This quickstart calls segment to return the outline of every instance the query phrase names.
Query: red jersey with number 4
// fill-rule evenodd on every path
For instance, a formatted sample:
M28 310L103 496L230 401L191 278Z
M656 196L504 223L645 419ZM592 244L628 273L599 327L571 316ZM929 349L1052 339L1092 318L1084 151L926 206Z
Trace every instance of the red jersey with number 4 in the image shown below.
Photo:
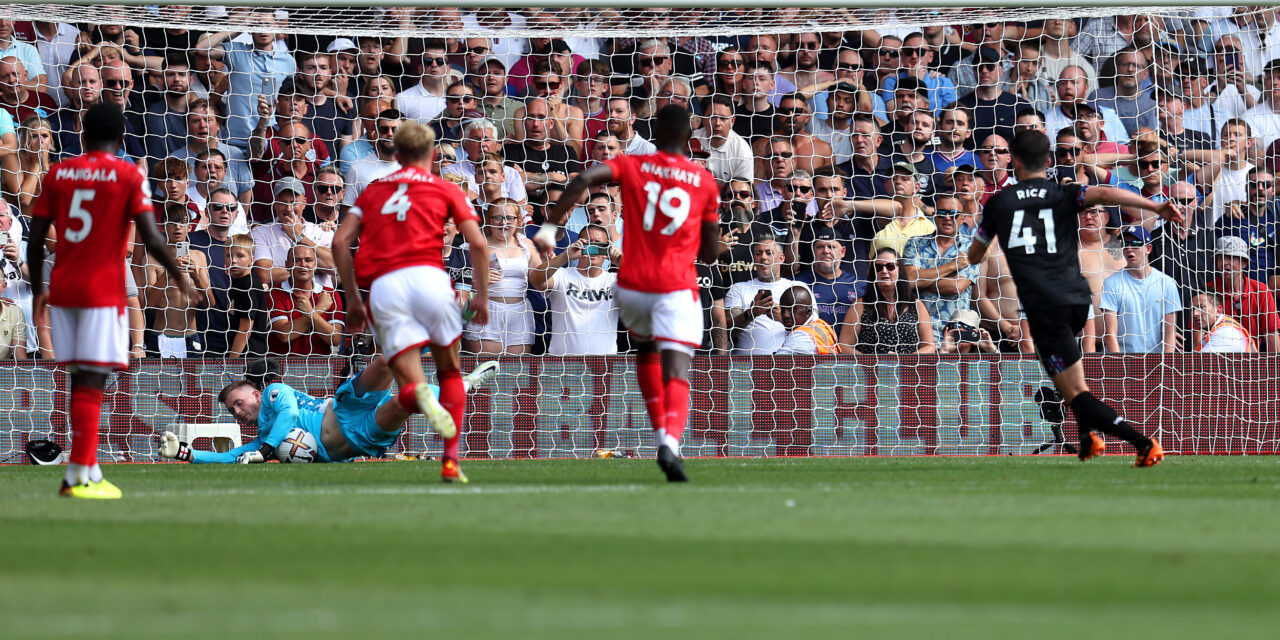
M695 265L701 238L701 228L704 222L718 222L719 192L712 174L682 155L660 152L650 155L622 155L606 162L621 188L622 209L626 218L623 237L623 260L618 277L618 286L631 290L652 293L698 289Z
M52 165L43 181L42 192L33 205L32 216L51 219L56 229L57 247L49 288L50 304L62 307L125 307L127 300L125 290L125 259L127 254L130 224L139 214L152 212L151 194L146 180L137 166L106 153L95 151Z
M433 266L443 270L443 238L445 221L452 216L456 224L468 219L480 222L460 188L418 167L406 167L373 182L363 191L350 211L363 220L359 249L354 258L358 285L366 289L379 277L392 271L413 266Z

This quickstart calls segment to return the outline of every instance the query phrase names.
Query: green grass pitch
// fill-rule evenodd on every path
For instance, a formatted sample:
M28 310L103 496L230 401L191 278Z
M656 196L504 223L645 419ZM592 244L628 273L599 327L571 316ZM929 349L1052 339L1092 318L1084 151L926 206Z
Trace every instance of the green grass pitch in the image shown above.
M61 468L0 467L0 637L33 637L566 638L917 637L922 638L1275 637L1280 626L1280 459L1273 457L1170 457L1155 469L1132 470L1129 455L1082 463L1066 457L956 459L690 460L691 485L668 486L651 460L467 462L472 484L458 488L439 485L437 463L405 462L338 465L106 466L107 475L127 494L120 502L82 502L54 498Z

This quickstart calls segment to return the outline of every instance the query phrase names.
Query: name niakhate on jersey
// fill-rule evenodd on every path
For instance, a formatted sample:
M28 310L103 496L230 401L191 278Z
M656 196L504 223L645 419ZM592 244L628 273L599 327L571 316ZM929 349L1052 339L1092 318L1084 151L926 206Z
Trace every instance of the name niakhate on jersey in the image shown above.
M655 165L650 162L646 161L641 163L641 171L659 177L679 181L696 187L701 185L701 175L697 173L676 167L668 167Z

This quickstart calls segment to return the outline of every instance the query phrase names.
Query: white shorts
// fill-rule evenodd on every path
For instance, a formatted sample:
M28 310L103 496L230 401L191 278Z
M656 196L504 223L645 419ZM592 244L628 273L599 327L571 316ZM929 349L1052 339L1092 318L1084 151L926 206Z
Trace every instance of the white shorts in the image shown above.
M488 304L489 322L485 326L468 322L462 335L468 339L500 342L503 346L528 345L534 342L535 323L532 308L527 299L517 303L503 303L490 300Z
M369 317L378 343L388 361L404 352L431 344L442 347L452 345L460 337L462 321L451 280L444 270L430 266L413 266L393 271L378 278L372 283L369 296Z
M703 311L696 291L685 290L662 293L652 293L629 290L615 285L615 300L622 323L631 333L643 339L651 339L659 343L660 348L680 351L691 355L701 344L703 336Z
M89 369L122 370L128 367L129 336L128 317L125 307L94 307L78 308L50 306L51 336L56 359L60 362Z

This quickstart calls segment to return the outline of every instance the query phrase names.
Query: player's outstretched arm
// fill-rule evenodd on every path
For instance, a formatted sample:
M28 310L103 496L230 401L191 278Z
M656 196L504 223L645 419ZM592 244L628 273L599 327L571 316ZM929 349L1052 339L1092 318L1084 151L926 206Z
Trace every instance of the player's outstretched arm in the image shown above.
M201 298L201 294L197 291L183 269L169 249L165 238L160 234L153 216L150 212L139 213L134 219L137 234L148 253L160 263L173 281L177 283L180 288L189 300L196 300Z
M347 213L343 219L332 240L331 247L334 265L343 284L353 295L348 295L345 316L347 334L360 333L364 327L367 315L363 301L358 293L355 276L352 246L362 230L362 220L360 216Z
M1181 210L1170 201L1156 203L1140 195L1127 190L1108 186L1091 186L1085 191L1084 198L1085 204L1090 206L1099 204L1151 211L1155 213L1165 220L1179 224L1185 224L1185 218Z
M266 461L266 456L262 453L265 448L264 444L258 437L244 445L225 452L212 452L193 450L187 443L179 441L178 436L166 430L160 438L159 454L164 458L196 464L215 463L260 463Z
M548 218L533 239L538 250L545 253L554 248L556 235L559 225L563 225L568 219L572 209L592 186L609 182L615 180L612 168L605 164L597 164L576 175L568 184L556 204L548 214Z

